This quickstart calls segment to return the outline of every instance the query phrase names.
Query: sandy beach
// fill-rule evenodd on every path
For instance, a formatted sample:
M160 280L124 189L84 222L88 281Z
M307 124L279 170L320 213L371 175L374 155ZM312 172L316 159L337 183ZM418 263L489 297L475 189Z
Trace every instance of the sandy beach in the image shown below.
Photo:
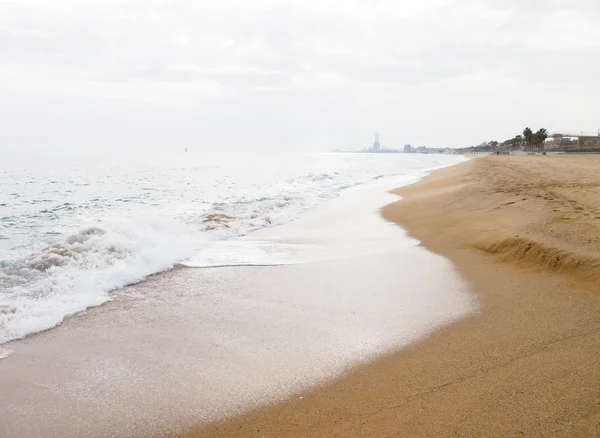
M450 259L480 299L481 313L438 331L424 341L356 369L333 382L280 403L189 431L179 437L277 436L296 437L343 437L492 436L600 437L600 305L598 263L600 252L600 156L495 157L471 160L455 167L436 171L421 182L395 192L405 198L382 209L383 217L404 227L428 249Z
M600 437L600 61L600 0L246 1L0 0L0 297L0 438L409 438Z
M114 301L70 319L56 329L8 344L13 353L0 361L0 435L10 437L254 437L348 437L513 436L594 437L600 435L600 303L597 268L600 202L599 156L493 157L477 159L436 171L418 183L394 191L402 200L379 187L352 192L308 213L292 223L263 231L236 244L290 245L313 262L211 269L178 269L152 277L117 294Z

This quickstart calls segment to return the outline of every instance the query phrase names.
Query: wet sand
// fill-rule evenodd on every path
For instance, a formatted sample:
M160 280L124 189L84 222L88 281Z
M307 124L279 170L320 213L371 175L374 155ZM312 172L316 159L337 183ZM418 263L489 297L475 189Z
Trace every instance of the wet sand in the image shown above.
M406 199L383 208L382 215L404 227L429 250L449 258L480 298L482 312L435 333L422 342L355 369L338 380L280 403L177 435L181 437L344 437L495 436L600 437L600 250L600 156L487 157L435 172L420 183L396 191Z

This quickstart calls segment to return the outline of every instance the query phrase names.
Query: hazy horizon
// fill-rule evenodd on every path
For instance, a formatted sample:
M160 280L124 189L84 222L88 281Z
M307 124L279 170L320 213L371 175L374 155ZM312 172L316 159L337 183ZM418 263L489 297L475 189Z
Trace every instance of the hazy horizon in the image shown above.
M379 1L374 5L361 1L324 0L319 2L233 1L174 1L60 0L49 3L39 0L20 0L0 4L0 138L0 151L79 150L179 150L184 147L210 151L323 151L369 147L377 130L383 147L400 148L407 143L437 147L465 147L489 140L503 140L517 134L524 127L596 132L600 126L600 60L600 4L591 0L516 1L467 0Z

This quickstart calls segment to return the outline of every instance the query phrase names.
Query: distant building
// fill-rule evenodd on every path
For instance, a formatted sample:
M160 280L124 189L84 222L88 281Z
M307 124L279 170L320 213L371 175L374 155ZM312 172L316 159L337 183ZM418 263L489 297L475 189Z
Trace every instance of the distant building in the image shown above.
M579 137L578 138L578 149L583 150L590 149L599 150L600 148L600 137L585 136L581 136Z
M376 133L375 138L375 140L372 146L373 147L361 149L359 152L364 153L398 153L402 152L401 150L388 148L383 148L380 143L379 140L379 133Z
M447 153L447 148L428 148L428 153L435 153L440 154Z
M413 151L412 145L408 144L404 146L404 153L412 153Z
M421 146L416 148L411 148L411 152L429 154L452 154L456 152L456 151L451 149L447 147L443 148L430 148L425 146Z
M550 151L600 151L600 130L598 135L584 134L583 132L577 133L554 133L548 138L544 144L544 149Z
M375 152L377 152L381 151L381 146L379 140L379 133L376 133L375 136L375 140L373 144L372 150Z

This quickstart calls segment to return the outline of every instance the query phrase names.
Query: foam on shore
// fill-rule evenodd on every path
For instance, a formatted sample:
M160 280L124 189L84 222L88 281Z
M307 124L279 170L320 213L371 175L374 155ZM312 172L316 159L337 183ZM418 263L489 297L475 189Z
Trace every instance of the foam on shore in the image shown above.
M198 156L159 165L151 162L121 163L122 169L105 168L94 163L84 163L76 170L53 164L42 172L26 167L0 172L0 198L10 199L10 204L0 204L0 345L58 326L68 317L111 300L115 291L143 280L150 275L169 270L179 263L199 267L269 265L318 259L323 250L287 246L280 243L235 240L253 231L292 221L308 210L337 197L348 190L399 175L419 175L426 169L460 162L462 157L407 154L388 157L362 155L322 154L314 156L272 156L224 157Z

